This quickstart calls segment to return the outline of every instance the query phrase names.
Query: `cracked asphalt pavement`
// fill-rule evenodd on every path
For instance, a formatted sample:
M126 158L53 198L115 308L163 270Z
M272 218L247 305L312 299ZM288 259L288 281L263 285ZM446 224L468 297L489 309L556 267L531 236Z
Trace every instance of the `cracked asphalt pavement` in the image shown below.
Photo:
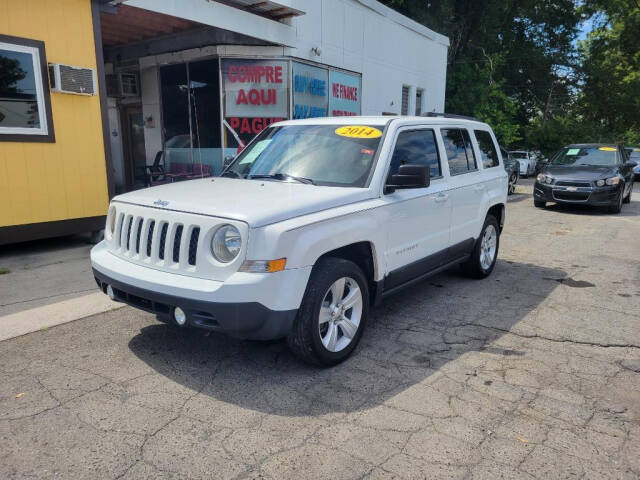
M621 216L574 208L533 209L530 182L509 201L507 226L501 239L500 261L490 279L474 282L449 271L408 289L373 310L371 321L353 358L338 367L322 370L301 364L290 355L282 342L245 342L159 324L153 316L127 307L0 343L0 478L204 478L459 479L640 478L640 200L625 206Z

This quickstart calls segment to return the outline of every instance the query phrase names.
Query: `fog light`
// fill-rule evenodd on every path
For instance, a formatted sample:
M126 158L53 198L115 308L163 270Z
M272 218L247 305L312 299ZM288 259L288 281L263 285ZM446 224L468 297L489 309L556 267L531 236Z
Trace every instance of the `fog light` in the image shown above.
M186 324L186 315L184 311L180 308L176 307L173 314L175 320L178 325L183 326Z
M108 285L106 289L106 292L110 299L115 301L115 294L113 289L111 285Z

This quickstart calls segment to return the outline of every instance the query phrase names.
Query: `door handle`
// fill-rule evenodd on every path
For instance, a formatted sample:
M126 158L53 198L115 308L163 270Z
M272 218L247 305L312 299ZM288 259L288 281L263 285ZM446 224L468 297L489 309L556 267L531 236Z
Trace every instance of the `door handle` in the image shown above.
M436 195L435 200L436 203L441 203L447 201L448 197L448 195L446 194L441 194L443 193Z

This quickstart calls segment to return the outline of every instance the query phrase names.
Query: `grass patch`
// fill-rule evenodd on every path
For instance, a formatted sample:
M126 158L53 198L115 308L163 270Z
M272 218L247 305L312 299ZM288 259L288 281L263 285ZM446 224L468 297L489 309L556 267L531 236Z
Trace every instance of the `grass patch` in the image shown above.
M0 267L0 275L2 275L11 273L11 270L7 268L4 268Z

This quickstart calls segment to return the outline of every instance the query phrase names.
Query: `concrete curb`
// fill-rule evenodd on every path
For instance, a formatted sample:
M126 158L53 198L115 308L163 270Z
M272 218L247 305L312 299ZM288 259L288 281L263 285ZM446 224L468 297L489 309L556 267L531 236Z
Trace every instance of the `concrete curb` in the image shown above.
M123 304L111 301L107 296L100 292L97 292L67 300L15 313L0 317L0 341L6 340L83 318L123 307Z

